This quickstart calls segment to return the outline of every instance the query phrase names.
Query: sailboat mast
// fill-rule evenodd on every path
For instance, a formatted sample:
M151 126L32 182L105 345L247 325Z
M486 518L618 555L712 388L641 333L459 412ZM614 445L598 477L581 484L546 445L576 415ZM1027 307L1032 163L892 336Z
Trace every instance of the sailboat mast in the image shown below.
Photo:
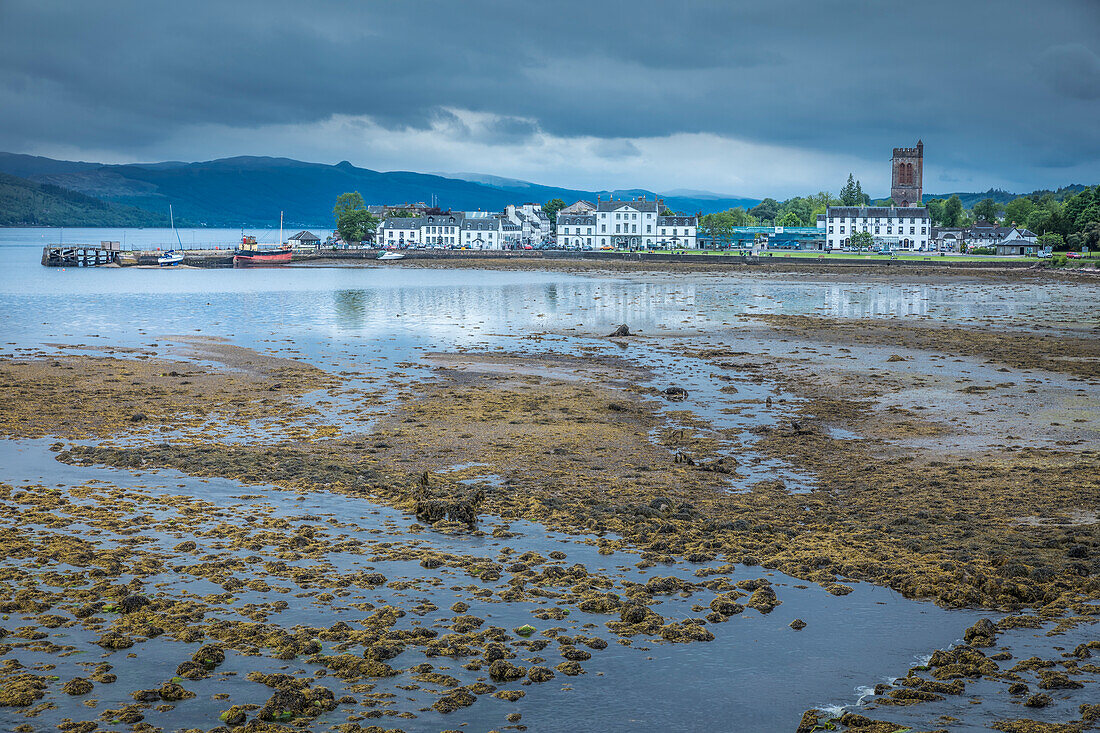
M179 236L178 231L176 231L174 224L174 215L172 206L170 203L170 221L172 229L177 238L177 241L181 250L182 250L182 243Z
M279 241L279 245L281 248L284 242L283 237L283 217L284 213L282 210L280 213L280 230Z

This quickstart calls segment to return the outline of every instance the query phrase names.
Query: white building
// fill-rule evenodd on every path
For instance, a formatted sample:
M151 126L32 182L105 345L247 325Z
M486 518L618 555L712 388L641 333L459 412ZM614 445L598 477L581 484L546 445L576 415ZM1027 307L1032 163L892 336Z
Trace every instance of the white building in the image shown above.
M595 249L594 240L596 222L595 214L564 214L559 212L557 220L556 246L560 249Z
M397 218L385 218L377 227L377 241L381 247L397 248L416 247L421 243L421 217Z
M404 218L390 217L380 223L377 230L377 238L380 246L391 248L412 248L416 247L466 249L513 249L521 246L522 232L521 225L513 223L501 215L482 212L471 212L468 216L461 211Z
M549 240L551 227L549 219L541 208L541 204L527 203L520 206L511 205L507 206L503 216L512 223L521 227L520 237L523 245L529 244L534 245Z
M587 249L666 249L670 248L695 249L697 240L697 221L695 217L677 216L660 216L664 206L662 201L641 198L632 200L599 200L593 211L578 213L559 212L557 223L557 243L560 248L580 246Z
M931 239L931 224L927 209L923 207L828 207L826 215L826 249L839 250L849 245L851 235L861 231L871 233L876 246L887 247L892 250L928 250Z
M697 221L694 216L657 216L657 244L659 248L684 249L696 249Z

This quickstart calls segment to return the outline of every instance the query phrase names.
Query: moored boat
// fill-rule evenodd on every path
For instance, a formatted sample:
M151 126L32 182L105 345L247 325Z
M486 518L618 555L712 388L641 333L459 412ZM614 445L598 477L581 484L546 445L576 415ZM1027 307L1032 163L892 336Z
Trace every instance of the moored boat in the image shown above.
M158 256L157 261L160 266L165 267L174 266L180 264L184 258L184 253L172 250Z
M387 251L380 255L377 259L382 260L397 260L402 259L406 256L402 253L393 251Z
M288 263L292 260L292 248L285 246L263 250L259 249L255 237L244 235L242 239L241 245L234 253L233 261L234 267L243 267L277 265Z

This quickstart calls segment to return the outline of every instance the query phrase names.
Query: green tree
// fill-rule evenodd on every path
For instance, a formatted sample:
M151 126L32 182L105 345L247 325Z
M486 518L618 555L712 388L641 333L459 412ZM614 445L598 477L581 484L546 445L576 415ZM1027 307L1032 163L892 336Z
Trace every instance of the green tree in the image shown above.
M1061 251L1065 249L1065 242L1061 234L1053 232L1049 232L1038 236L1037 241L1040 245L1051 247L1052 250Z
M749 210L749 214L758 220L769 221L774 221L778 215L779 209L779 202L772 198L765 198L761 203Z
M699 228L714 241L716 245L729 243L732 238L732 230L735 225L733 216L730 211L707 214L699 220Z
M542 209L550 221L552 231L556 233L556 220L558 212L567 206L562 198L555 198L550 200L542 206Z
M870 204L870 196L864 193L861 186L861 182L857 179L855 183L855 199L859 202L855 205L864 206Z
M997 223L1000 206L991 198L985 198L973 206L973 216L979 221L983 220L995 224Z
M937 226L941 226L943 221L944 209L946 201L940 197L927 201L927 207L932 224Z
M844 206L856 206L860 204L860 200L856 198L856 183L853 174L850 173L846 183L841 189L840 194L841 204Z
M367 211L362 197L357 191L338 195L334 209L337 232L345 243L356 243L367 240L377 226L379 220Z
M871 248L874 244L873 235L869 232L863 231L852 233L849 239L849 245L854 248Z
M1024 197L1018 197L1004 206L1004 220L1007 225L1019 227L1025 227L1029 216L1036 207L1034 202L1030 198Z
M1027 229L1037 234L1041 235L1049 231L1053 215L1051 210L1046 208L1036 208L1028 214L1025 225Z
M780 217L776 224L780 226L802 226L802 221L794 211L788 211Z
M961 201L957 194L954 194L945 202L942 217L943 226L948 227L955 227L959 226L963 218L963 209Z
M1074 226L1079 232L1089 228L1092 223L1096 222L1100 222L1100 204L1093 203L1089 205L1077 214L1074 220Z

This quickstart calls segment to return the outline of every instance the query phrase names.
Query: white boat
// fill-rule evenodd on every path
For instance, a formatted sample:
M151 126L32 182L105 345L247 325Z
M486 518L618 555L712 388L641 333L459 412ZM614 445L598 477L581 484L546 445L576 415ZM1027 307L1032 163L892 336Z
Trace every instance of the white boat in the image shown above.
M158 257L157 260L158 264L163 267L174 266L179 264L184 260L184 252L168 251Z
M403 253L391 251L387 251L382 254L377 258L380 260L397 260L402 259L406 256Z

